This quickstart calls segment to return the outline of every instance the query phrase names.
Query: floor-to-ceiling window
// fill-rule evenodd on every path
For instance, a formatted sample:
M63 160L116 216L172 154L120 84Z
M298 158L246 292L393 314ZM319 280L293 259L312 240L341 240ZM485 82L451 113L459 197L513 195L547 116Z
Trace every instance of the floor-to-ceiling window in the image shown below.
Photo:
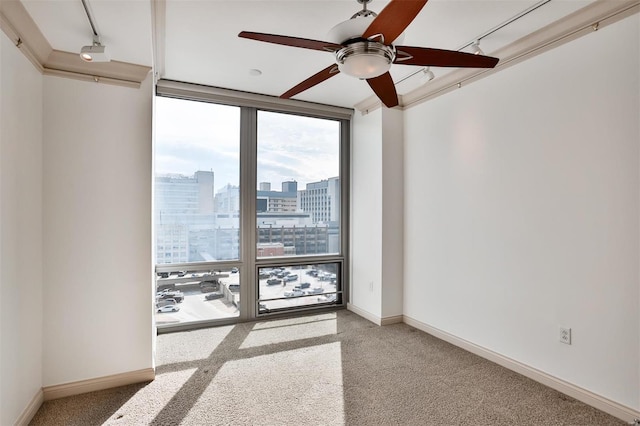
M341 292L341 262L327 262L333 256L341 256L341 184L340 167L341 125L340 121L266 111L257 111L257 172L256 237L257 247L259 312L268 312L337 302ZM310 262L310 258L314 258L319 262Z
M198 86L160 81L155 109L155 171L154 204L156 270L156 323L160 329L181 328L186 325L254 318L292 311L344 305L347 270L348 165L350 110L292 102L271 101L270 97L244 98L228 91L222 97Z
M159 326L234 317L239 316L239 217L240 211L237 199L240 176L240 107L229 106L161 97L156 98L155 130L155 176L154 199L155 253L157 269L156 294L156 322Z

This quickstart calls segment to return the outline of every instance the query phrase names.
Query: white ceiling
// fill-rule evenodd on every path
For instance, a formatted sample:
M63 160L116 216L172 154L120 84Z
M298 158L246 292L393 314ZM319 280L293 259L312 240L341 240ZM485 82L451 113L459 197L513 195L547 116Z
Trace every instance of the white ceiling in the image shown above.
M163 78L277 96L334 62L330 53L277 45L237 38L241 30L287 35L326 41L328 31L336 24L350 17L362 7L354 0L196 0L87 0L103 42L107 46L113 60L151 66L155 53L160 62L154 66ZM404 45L430 47L455 50L536 4L540 0L430 0L405 32ZM20 0L54 50L76 52L92 41L92 33L81 0ZM585 6L594 0L552 0L525 16L481 40L481 46L487 55ZM298 95L296 99L349 107L371 96L372 92L366 82L340 74ZM420 67L393 65L391 73L396 82L418 71ZM397 92L401 94L416 88L420 81L417 75L397 84ZM368 8L379 13L389 1L373 0ZM262 75L255 77L248 74L251 69L261 69ZM449 70L433 68L436 78Z

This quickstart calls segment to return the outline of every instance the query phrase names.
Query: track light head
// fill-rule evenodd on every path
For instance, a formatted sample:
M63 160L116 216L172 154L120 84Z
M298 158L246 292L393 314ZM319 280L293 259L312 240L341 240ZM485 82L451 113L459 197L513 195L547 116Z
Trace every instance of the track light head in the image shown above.
M435 78L435 74L430 70L430 67L427 67L422 70L422 75L420 79L421 84L425 84L429 82Z
M484 53L480 47L480 45L479 47L480 41L478 40L471 44L471 53L475 54L476 55L484 55Z
M110 62L110 57L107 52L106 47L101 44L100 36L96 28L96 26L89 10L89 6L86 0L81 0L92 30L93 37L93 41L92 45L82 47L80 53L81 59L86 62Z
M83 61L90 62L109 62L110 58L107 52L106 46L104 46L99 43L94 43L93 45L87 46L83 46L81 49L80 56Z

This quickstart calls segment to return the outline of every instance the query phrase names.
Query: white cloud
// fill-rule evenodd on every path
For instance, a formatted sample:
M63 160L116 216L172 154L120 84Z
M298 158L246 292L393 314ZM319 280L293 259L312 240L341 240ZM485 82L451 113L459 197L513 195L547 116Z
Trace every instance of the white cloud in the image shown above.
M191 176L196 170L214 170L216 189L228 183L239 185L239 150L240 116L239 108L212 104L159 97L156 104L156 174L177 173ZM297 180L299 189L303 189L307 183L339 175L339 125L337 121L260 111L258 117L258 168L257 172L258 182L271 182L273 189L279 190L281 182L292 179Z

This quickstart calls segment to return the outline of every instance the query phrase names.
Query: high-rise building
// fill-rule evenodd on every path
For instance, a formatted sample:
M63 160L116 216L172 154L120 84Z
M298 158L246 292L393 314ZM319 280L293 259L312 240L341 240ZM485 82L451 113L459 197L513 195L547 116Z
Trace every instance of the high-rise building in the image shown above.
M337 223L340 219L340 179L336 177L306 184L306 189L298 191L298 207L305 212L311 213L313 222L316 223Z
M297 181L293 180L292 181L288 181L282 182L281 188L283 193L297 193Z
M194 238L194 234L213 229L214 199L214 173L210 171L196 171L192 177L181 175L166 175L156 176L155 187L156 257L158 264L167 263L183 263L201 259L210 255L208 245L202 243L202 239Z
M214 172L197 171L193 177L178 175L156 176L156 251L158 264L238 259L240 250L239 220L240 208L240 195L238 186L227 184L214 194ZM282 182L282 191L270 191L270 184L263 182L257 192L257 244L281 244L285 255L297 255L320 254L338 251L335 240L338 236L337 217L331 224L331 213L316 207L321 203L327 207L338 205L334 197L339 197L338 178L307 184L307 190L298 192L296 180ZM302 192L304 200L310 201L310 207L316 208L303 211L297 207Z
M215 209L217 213L234 213L239 212L240 208L240 202L239 187L229 184L227 184L218 191L215 196Z
M260 190L257 191L257 212L293 212L297 211L297 183L294 179L293 181L286 181L281 184L282 191L276 191L266 190L263 188L271 188L270 183L264 182L260 183Z

